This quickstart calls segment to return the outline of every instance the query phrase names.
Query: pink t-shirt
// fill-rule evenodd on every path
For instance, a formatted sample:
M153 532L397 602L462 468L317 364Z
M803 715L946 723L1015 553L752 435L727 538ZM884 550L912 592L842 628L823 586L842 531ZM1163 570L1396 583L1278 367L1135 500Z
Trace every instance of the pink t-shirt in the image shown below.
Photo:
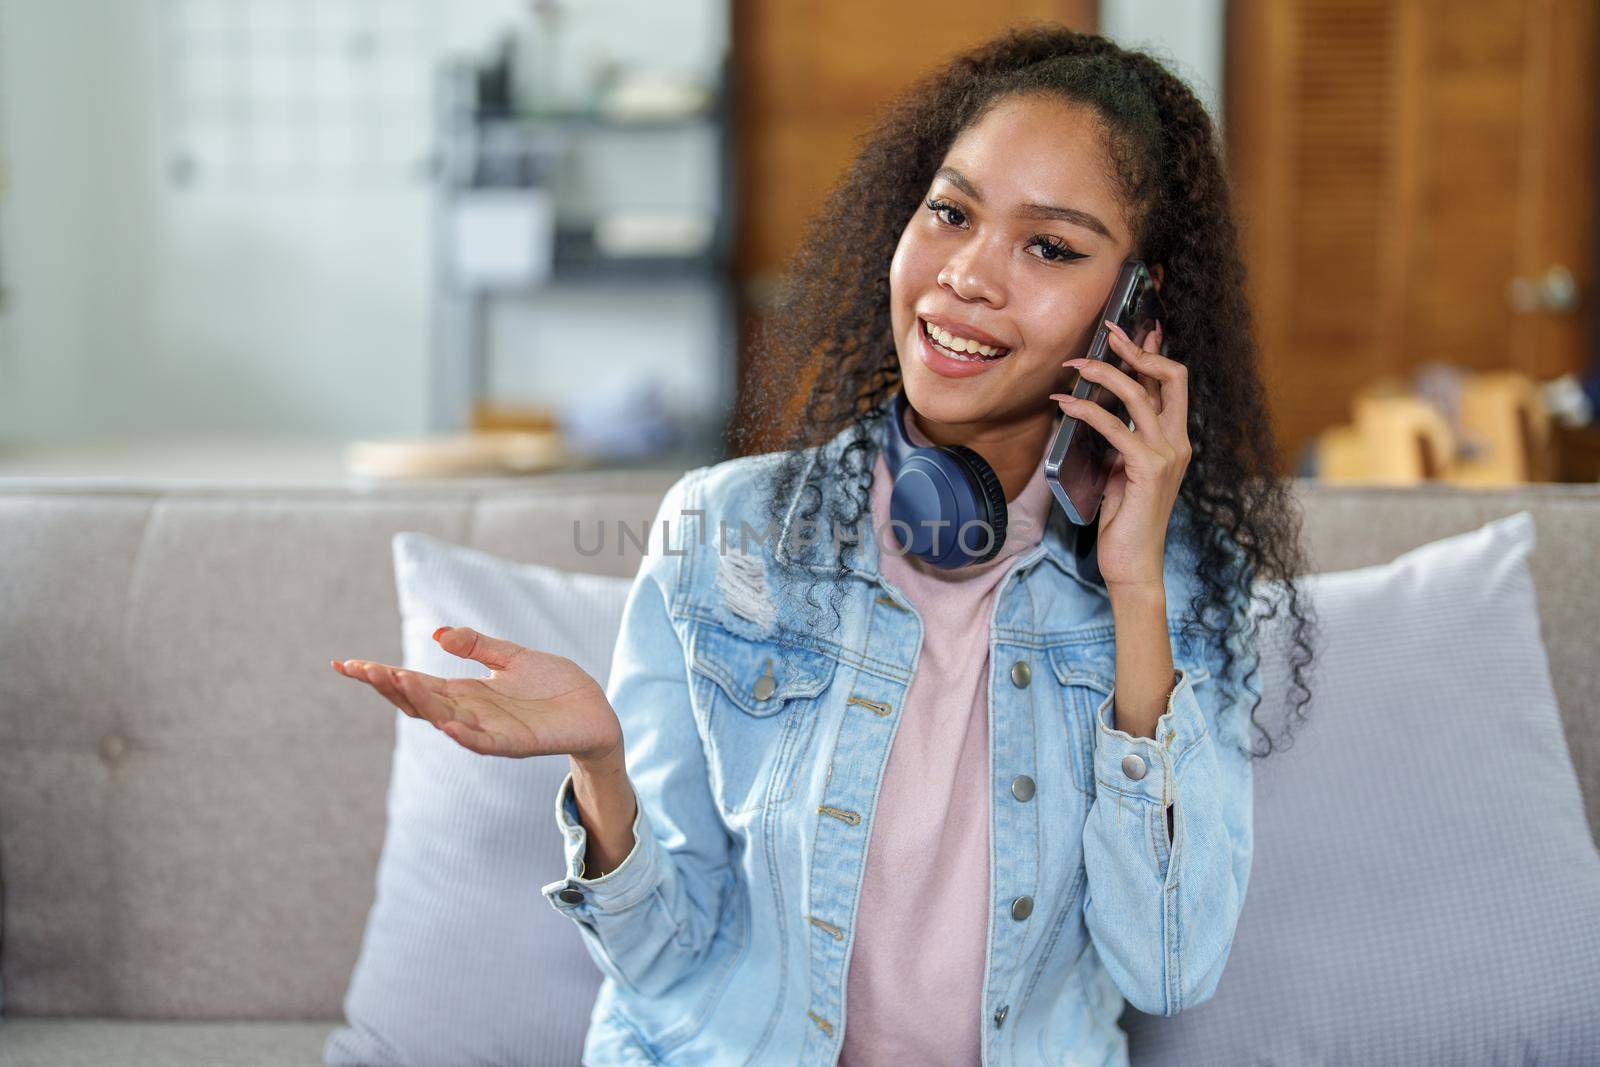
M1009 501L1007 538L995 559L973 566L944 571L909 554L880 552L882 576L908 598L923 619L923 644L887 763L873 819L847 980L845 1029L839 1067L872 1067L913 1063L923 1067L975 1067L980 1061L981 1018L989 901L988 643L994 595L1018 554L1040 542L1052 497L1043 475L1043 450L1038 466L1016 499ZM873 529L887 532L891 483L880 451L870 495ZM919 446L931 445L907 412L908 435Z

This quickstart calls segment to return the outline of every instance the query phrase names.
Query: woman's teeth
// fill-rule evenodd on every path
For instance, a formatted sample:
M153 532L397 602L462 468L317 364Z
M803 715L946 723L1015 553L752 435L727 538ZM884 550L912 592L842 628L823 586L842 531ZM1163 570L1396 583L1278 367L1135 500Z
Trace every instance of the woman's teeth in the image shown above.
M976 361L996 359L1008 354L1009 349L991 347L969 339L958 337L928 322L924 322L925 330L930 338L943 353L951 358L967 361Z

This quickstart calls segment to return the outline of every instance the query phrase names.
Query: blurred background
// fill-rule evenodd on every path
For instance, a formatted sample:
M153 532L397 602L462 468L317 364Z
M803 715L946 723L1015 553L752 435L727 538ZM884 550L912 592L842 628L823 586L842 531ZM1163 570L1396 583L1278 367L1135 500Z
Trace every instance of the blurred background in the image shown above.
M574 467L692 466L726 457L723 435L751 337L800 234L881 106L934 65L1020 19L1051 19L1156 52L1197 88L1223 132L1248 261L1272 417L1291 473L1325 480L1405 484L1600 480L1600 362L1595 351L1597 14L1593 0L1128 0L865 3L825 0L3 0L0 4L0 474L344 480L477 475L518 478Z

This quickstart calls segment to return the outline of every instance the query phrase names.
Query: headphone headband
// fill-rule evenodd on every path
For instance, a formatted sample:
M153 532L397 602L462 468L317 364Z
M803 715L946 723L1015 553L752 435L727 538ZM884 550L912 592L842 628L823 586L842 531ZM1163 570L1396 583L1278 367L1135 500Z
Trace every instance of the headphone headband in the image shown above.
M905 427L905 415L908 402L903 388L897 390L890 405L888 417L891 423L884 436L884 447L886 464L892 477L897 477L907 454L916 447L910 439Z

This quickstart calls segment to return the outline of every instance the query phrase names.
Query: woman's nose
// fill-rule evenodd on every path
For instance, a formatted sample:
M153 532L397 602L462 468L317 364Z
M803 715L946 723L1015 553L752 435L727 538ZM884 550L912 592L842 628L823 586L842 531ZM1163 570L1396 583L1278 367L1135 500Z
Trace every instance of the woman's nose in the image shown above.
M992 263L991 253L986 253L978 243L972 243L949 259L938 276L938 283L963 301L982 301L994 307L1003 306L1005 298L999 272Z

